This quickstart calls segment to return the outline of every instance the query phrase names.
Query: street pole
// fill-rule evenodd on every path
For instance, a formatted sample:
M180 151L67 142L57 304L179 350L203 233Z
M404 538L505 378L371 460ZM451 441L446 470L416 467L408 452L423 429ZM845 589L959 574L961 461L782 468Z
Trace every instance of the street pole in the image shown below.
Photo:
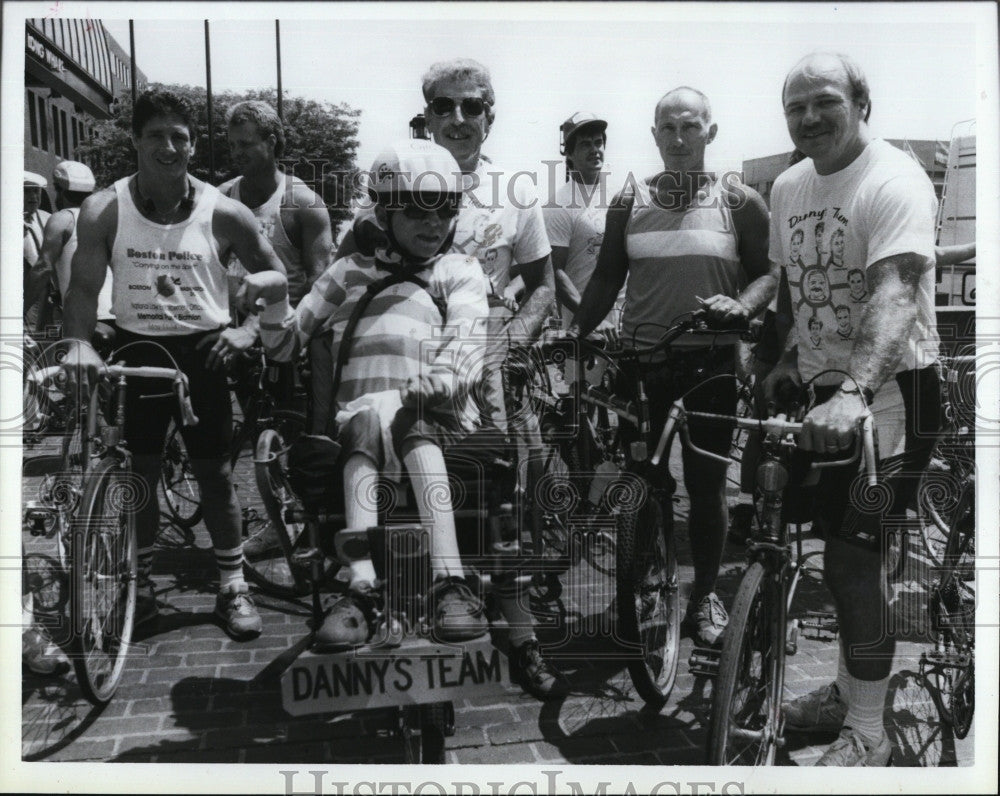
M276 52L277 66L277 114L279 119L283 121L283 100L282 79L281 56L280 22L275 19Z
M210 176L208 181L214 185L215 179L214 136L213 104L212 93L211 70L210 40L209 31L209 21L204 19L205 43L206 73L207 91L208 137L209 160Z

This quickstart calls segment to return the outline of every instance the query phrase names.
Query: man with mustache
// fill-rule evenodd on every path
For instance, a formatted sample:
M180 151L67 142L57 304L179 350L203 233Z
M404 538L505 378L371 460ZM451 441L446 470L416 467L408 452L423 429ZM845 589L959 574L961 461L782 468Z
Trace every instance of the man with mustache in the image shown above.
M935 363L937 356L934 287L936 197L926 173L908 155L869 134L868 121L872 106L867 79L855 61L841 54L815 53L802 59L787 75L781 96L790 139L807 157L778 177L772 190L770 256L773 263L787 263L792 242L788 219L835 213L843 229L843 261L858 267L848 272L848 284L830 282L839 325L821 329L822 347L796 344L810 337L811 307L804 306L801 283L794 288L795 324L780 362L765 381L765 394L773 400L783 382L798 385L809 378L818 402L805 418L798 446L806 453L836 455L854 445L858 420L872 408L882 457L895 456L899 467L884 475L892 503L881 514L850 504L850 487L857 475L857 465L824 471L814 501L813 531L825 539L824 580L833 595L840 625L840 657L836 682L783 706L786 730L839 732L839 737L816 763L821 766L884 766L890 764L892 747L884 728L883 713L896 643L883 624L888 611L881 573L882 518L903 521L921 471L926 467L940 422L940 390ZM868 292L849 339L843 333L848 301L862 301ZM903 406L906 424L893 421Z

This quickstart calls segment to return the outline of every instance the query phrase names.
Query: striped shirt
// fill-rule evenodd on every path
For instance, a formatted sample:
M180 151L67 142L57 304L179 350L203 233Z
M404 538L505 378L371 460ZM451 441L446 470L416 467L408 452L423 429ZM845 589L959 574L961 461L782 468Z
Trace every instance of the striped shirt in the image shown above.
M482 371L488 284L476 258L450 253L438 258L416 274L428 284L427 290L411 282L403 282L384 289L373 298L358 323L336 399L339 408L360 397L406 386L408 379L423 374L440 379L451 398L451 405L464 404L470 388ZM372 257L355 254L335 262L316 282L294 311L287 302L271 305L261 313L261 339L272 358L286 361L317 332L333 329L332 358L337 360L345 329L355 306L370 285L394 273L391 266Z
M665 209L653 202L648 181L638 181L635 200L625 230L628 261L628 278L622 337L629 345L648 346L657 342L667 327L684 314L699 309L698 296L704 299L720 294L736 297L746 284L746 276L739 257L738 240L731 211L724 199L722 183L715 181L708 193L684 210ZM729 340L683 336L673 345L678 348L696 348Z

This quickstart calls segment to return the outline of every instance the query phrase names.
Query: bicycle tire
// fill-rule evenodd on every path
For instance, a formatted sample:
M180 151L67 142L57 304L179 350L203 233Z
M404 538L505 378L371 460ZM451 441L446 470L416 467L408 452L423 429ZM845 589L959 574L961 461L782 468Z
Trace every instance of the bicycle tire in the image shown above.
M308 573L291 563L297 542L305 533L305 523L288 524L285 520L286 509L302 509L287 480L285 453L289 444L305 430L305 416L292 410L278 410L271 415L270 427L262 429L254 442L254 481L256 488L253 506L246 507L258 517L247 540L257 537L265 539L272 533L277 546L263 550L259 555L244 555L244 569L247 579L265 591L284 598L298 598L310 592Z
M974 499L963 505L963 497L970 488L974 489L974 470L965 474L963 467L959 467L958 474L950 473L950 477L945 483L949 485L957 481L961 484L957 498L952 502L946 492L944 499L936 500L939 491L933 488L933 476L930 470L921 475L921 483L918 490L917 513L921 539L924 551L933 568L943 568L945 561L945 551L952 529L965 513L974 511Z
M658 710L665 704L675 682L679 652L680 627L677 559L673 531L665 527L659 501L649 494L638 509L622 511L618 518L615 573L619 639L624 646L633 648L626 658L628 670L636 691L649 706Z
M190 530L201 521L203 515L199 488L178 426L172 421L161 456L161 465L158 483L159 491L172 522L181 529ZM186 535L185 541L194 541Z
M80 687L87 699L97 706L111 701L118 686L127 658L136 603L136 577L137 565L134 514L129 505L136 500L130 469L118 458L106 457L97 462L87 477L80 509L72 523L71 602L71 655Z
M782 618L784 600L773 578L769 576L761 562L757 561L748 568L739 586L724 639L718 674L714 682L708 745L708 765L773 765L780 736L780 702L783 688L785 636ZM740 736L743 731L756 737Z

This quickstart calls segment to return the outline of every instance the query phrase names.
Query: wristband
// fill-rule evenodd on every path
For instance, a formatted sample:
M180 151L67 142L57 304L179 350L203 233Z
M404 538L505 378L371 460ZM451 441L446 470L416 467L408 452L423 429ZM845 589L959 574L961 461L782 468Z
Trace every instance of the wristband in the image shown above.
M839 391L846 394L858 394L862 396L867 406L871 406L874 401L874 391L867 387L861 388L856 383L852 383L852 386L847 387L845 383L840 384Z

